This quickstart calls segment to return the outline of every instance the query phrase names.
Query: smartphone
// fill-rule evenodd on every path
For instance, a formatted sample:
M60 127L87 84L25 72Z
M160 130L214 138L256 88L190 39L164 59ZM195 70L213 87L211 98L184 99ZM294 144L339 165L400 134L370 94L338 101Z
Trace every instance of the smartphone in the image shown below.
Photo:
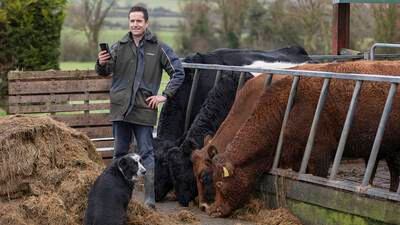
M99 44L101 51L105 51L103 50L108 51L106 52L110 54L110 58L111 57L111 53L109 48L108 43L101 43Z

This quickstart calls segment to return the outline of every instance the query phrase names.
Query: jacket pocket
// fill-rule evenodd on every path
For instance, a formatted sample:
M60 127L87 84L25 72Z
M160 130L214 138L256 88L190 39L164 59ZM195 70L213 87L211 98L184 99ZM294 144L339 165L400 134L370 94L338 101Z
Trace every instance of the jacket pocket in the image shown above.
M127 88L125 87L121 87L123 88L115 89L116 90L112 89L110 91L110 100L111 104L123 105L127 94L126 92Z
M134 106L138 108L152 109L148 106L148 105L146 101L147 98L153 95L150 91L141 88L137 91L136 96Z

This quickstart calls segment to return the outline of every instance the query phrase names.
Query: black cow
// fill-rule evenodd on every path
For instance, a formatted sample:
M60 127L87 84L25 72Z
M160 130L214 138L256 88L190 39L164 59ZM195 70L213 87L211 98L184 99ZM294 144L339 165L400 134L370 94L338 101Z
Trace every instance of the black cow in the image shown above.
M158 126L155 151L156 166L155 173L155 183L156 201L162 200L175 183L175 190L179 201L182 205L186 205L196 194L196 187L194 181L191 167L190 156L191 151L196 147L202 147L202 142L205 135L215 133L221 123L225 118L232 104L234 99L227 96L220 95L218 103L231 105L225 108L226 112L220 114L220 108L212 105L215 100L210 100L208 104L203 104L215 81L216 71L208 70L199 70L200 75L196 94L190 118L190 129L186 134L184 131L185 117L194 71L193 69L185 69L186 76L184 82L174 97L169 99L164 105L160 115ZM218 49L212 52L204 54L199 53L186 57L183 61L189 63L216 64L240 66L249 65L256 61L273 62L283 62L302 63L310 60L304 49L300 47L288 47L271 51L264 51L241 49ZM221 85L215 93L223 93L224 88L225 89L234 91L229 96L234 96L236 84L227 81L221 82ZM206 108L202 111L208 114L197 117L202 119L195 119L202 107ZM215 122L211 127L203 126L211 121ZM180 160L180 164L170 163L175 161ZM232 79L238 79L238 76L232 75ZM190 174L185 173L190 166ZM222 75L227 79L227 74ZM168 159L166 159L168 150Z
M197 115L186 135L182 143L179 147L174 147L168 150L168 161L169 171L178 201L181 205L186 206L197 196L197 192L196 181L193 174L191 158L191 154L194 149L201 149L204 143L203 142L206 135L210 135L213 136L229 112L234 101L240 75L238 72L230 72L223 74L216 87L211 90L200 111ZM245 73L245 81L253 77L250 73Z
M256 61L273 62L281 62L302 63L310 60L307 53L302 47L296 46L292 47L288 47L270 51L266 51L243 49L217 49L211 52L203 54L199 53L183 58L183 62L190 63L213 64L239 66L249 65ZM175 141L184 134L184 123L187 106L194 73L193 69L185 68L185 80L174 96L165 103L161 111L157 131L157 138L161 140L168 140ZM199 70L199 80L196 94L190 118L190 125L199 111L208 93L212 89L215 79L216 71L210 70Z

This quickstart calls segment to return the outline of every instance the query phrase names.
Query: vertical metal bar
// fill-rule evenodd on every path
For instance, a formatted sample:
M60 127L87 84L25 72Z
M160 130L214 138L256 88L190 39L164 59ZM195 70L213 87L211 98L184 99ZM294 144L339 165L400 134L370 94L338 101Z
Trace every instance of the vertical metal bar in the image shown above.
M264 87L271 86L273 75L274 74L268 74L265 80Z
M275 155L272 169L276 169L278 166L279 161L281 153L281 151L283 143L283 136L286 126L289 116L289 114L293 105L294 99L296 95L296 92L300 76L295 76L293 80L291 88L289 98L288 96L288 101L285 112L279 137L276 151Z
M329 179L332 180L334 179L337 173L346 143L351 126L353 118L357 104L358 97L361 89L362 81L356 81L356 84L353 93L351 101L349 107L344 125L338 146L333 164Z
M311 153L314 143L314 141L316 133L318 126L318 124L323 107L328 93L328 91L330 80L329 78L325 78L324 81L321 91L315 114L313 120L311 128L304 155L303 156L302 162L301 164L300 173L305 174L306 170Z
M376 60L375 59L375 50L377 46L375 43L370 49L370 55L369 59L372 61Z
M377 157L383 136L386 124L389 118L389 114L390 114L394 97L396 92L397 86L399 84L393 83L392 82L389 92L382 115L375 138L370 156L368 162L366 172L363 179L362 184L363 187L367 186L371 177Z
M190 93L188 105L185 118L185 131L187 131L189 129L190 117L193 105L194 99L196 92L198 84L199 76L198 69L195 69L195 73L194 75L192 84Z
M237 91L239 91L244 84L244 72L240 72L240 76L238 84Z
M220 79L221 75L221 71L219 69L216 74L215 82L214 83L214 87L215 87Z

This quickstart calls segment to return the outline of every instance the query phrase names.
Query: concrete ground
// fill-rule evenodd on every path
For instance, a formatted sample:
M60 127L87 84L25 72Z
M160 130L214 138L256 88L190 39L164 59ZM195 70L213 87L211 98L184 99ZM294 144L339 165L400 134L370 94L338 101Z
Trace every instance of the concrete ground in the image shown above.
M255 224L248 221L228 218L215 218L208 216L205 212L201 211L198 207L192 205L188 207L180 207L177 201L170 201L165 201L160 203L156 203L156 207L157 211L163 213L168 214L172 214L184 209L192 212L196 218L200 220L200 224L203 225L252 225ZM141 190L136 190L133 195L133 199L134 199L140 202L143 202L144 194Z

